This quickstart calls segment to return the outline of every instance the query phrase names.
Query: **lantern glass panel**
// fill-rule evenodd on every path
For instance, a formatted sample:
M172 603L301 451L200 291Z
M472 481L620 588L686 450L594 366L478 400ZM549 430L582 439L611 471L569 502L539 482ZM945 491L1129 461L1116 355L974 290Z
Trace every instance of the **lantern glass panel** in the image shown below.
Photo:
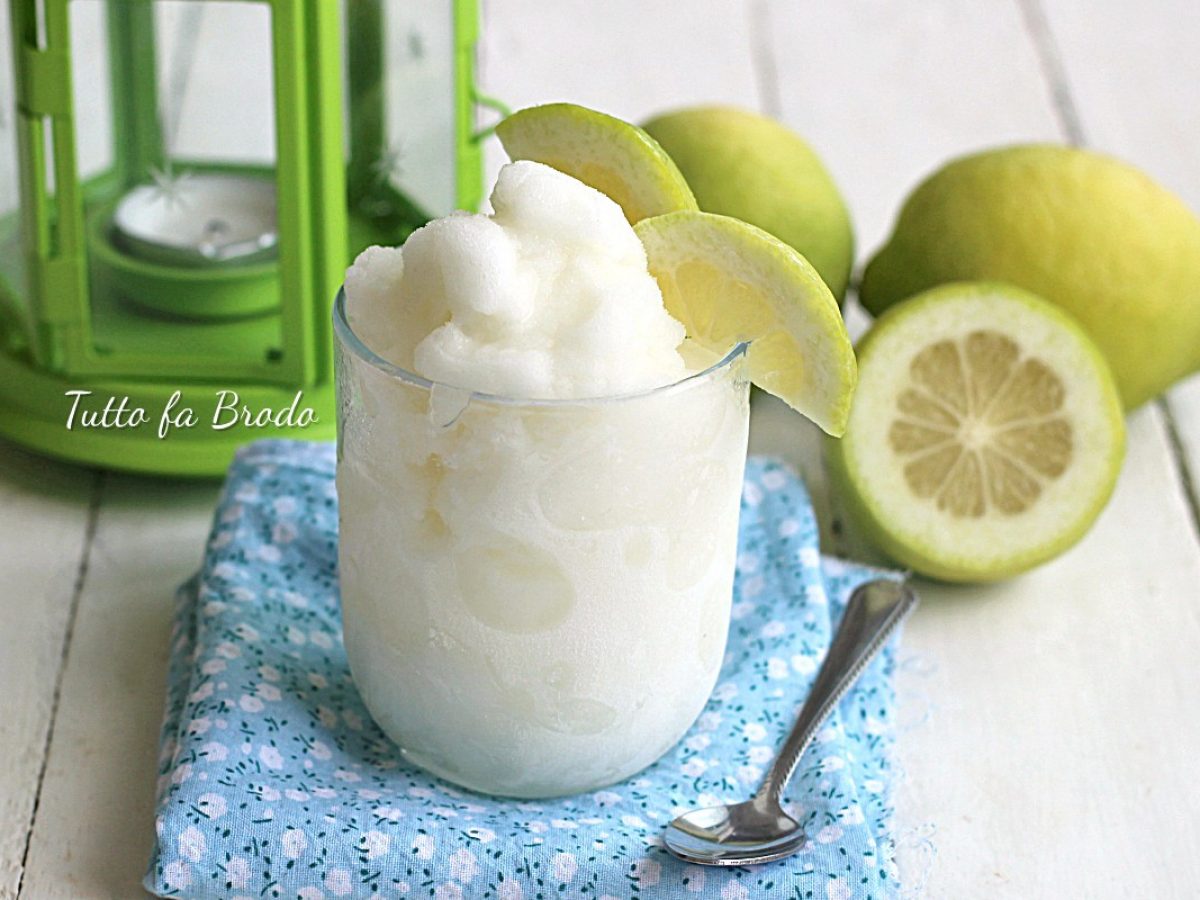
M81 178L86 181L112 170L115 159L115 146L113 130L113 96L109 50L108 22L104 3L91 0L73 4L69 21L72 50L72 78L74 117L77 150L77 166Z
M7 2L0 4L0 318L6 314L18 319L24 332L28 333L27 285L25 279L25 258L21 243L20 200L20 175L17 145L15 82L10 15Z
M201 0L158 0L154 6L160 129L167 163L186 164L190 162L237 163L268 167L274 165L276 154L271 20L269 8L263 4Z
M284 368L279 276L278 194L272 14L269 4L234 0L74 0L70 7L77 166L82 188L86 236L93 368L125 374L160 374L169 359L168 370L283 381L296 376Z
M430 216L446 215L456 207L455 163L454 22L450 3L414 3L407 0L384 0L385 115L388 174L394 187L410 196Z
M415 3L410 0L344 0L350 154L348 181L352 214L369 221L371 242L400 243L414 227L457 208L457 112L455 4L440 2Z

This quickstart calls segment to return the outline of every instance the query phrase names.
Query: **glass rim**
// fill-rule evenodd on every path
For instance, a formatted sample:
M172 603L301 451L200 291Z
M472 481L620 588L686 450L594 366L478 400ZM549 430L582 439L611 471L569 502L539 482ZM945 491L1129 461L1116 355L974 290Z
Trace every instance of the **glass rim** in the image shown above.
M480 391L430 379L405 369L379 356L361 339L350 324L346 315L346 294L343 286L337 291L332 315L335 334L340 342L357 357L385 375L427 391L440 388L468 395L471 402L476 400L500 405L523 406L567 407L588 404L624 402L676 391L725 369L747 353L749 342L739 342L719 360L699 371L692 372L673 382L638 391L617 394L566 398L522 398Z

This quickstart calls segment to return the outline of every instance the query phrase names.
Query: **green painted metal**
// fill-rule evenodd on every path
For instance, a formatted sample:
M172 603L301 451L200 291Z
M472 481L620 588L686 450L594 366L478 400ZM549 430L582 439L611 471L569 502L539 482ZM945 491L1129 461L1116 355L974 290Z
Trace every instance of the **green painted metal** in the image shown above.
M145 2L118 2L107 5L107 26L111 49L109 60L111 83L121 88L112 92L114 133L121 136L119 151L116 155L116 173L121 185L135 184L148 170L165 167L163 140L158 121L157 57L152 4Z
M193 475L219 475L238 444L263 435L331 438L333 423L331 304L351 255L370 243L397 243L427 217L397 190L390 217L371 216L354 201L382 139L382 28L357 28L345 75L345 45L340 4L323 0L238 0L270 8L275 109L278 252L276 260L210 268L177 267L131 256L109 238L111 214L119 197L157 168L251 172L251 168L166 159L160 131L154 51L154 0L111 0L107 5L116 158L112 170L81 181L77 174L69 30L71 0L42 0L44 32L39 36L35 0L8 0L16 75L18 151L21 184L20 241L27 283L0 297L0 434L55 456L137 471ZM445 5L454 27L456 185L459 206L476 209L482 195L482 155L474 127L473 49L479 33L476 0L454 0ZM176 389L193 398L200 424L159 440L154 428L65 430L73 388L123 398L152 412L162 409ZM220 390L236 391L252 408L286 408L299 389L317 411L319 422L306 428L213 429L204 425ZM352 25L381 16L379 0L346 0ZM349 166L345 160L344 77L354 102Z
M455 115L458 204L461 209L477 210L483 198L483 163L481 142L475 128L475 96L477 92L474 76L475 50L479 35L480 14L477 0L456 0L454 8L455 58Z

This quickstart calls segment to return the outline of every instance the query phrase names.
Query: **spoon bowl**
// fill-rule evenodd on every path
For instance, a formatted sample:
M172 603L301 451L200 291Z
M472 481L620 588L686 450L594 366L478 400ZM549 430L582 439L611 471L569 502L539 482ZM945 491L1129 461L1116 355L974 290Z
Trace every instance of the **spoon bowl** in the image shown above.
M763 863L789 856L802 848L807 839L801 825L780 808L764 808L756 798L736 805L711 807L694 810L678 817L668 827L664 840L671 853L688 862L718 866Z

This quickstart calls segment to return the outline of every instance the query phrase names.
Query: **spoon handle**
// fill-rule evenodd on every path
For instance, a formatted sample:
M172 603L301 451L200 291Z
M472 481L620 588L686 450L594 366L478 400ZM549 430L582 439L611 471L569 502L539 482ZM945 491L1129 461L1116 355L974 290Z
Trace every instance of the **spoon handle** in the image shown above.
M827 654L793 728L755 797L758 802L779 803L803 753L824 721L897 627L917 604L917 596L906 583L887 579L879 579L861 584L853 591Z

